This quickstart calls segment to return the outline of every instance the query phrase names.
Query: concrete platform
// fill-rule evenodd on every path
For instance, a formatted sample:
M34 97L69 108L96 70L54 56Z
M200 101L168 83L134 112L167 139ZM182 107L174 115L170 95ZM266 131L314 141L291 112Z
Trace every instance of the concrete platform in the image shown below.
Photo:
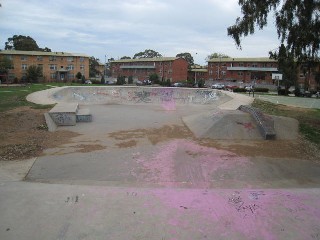
M79 106L79 104L77 103L60 103L56 105L49 111L49 114L50 116L57 126L72 126L76 124L76 114L78 110Z
M94 117L92 123L79 123L75 126L61 126L58 131L69 130L79 134L69 143L63 143L58 147L44 150L44 155L28 163L33 164L24 181L0 178L0 240L19 239L116 239L162 240L227 239L317 239L320 235L320 165L297 156L286 158L275 155L267 157L258 152L251 155L236 151L232 144L238 143L237 136L254 135L255 128L248 115L237 111L238 105L253 100L240 96L237 102L237 93L233 98L208 91L172 93L168 91L137 88L132 92L111 87L99 92L94 88L89 88L81 92L69 91L67 99L58 89L50 99L59 102L82 99ZM288 140L298 138L297 121L281 118L274 121L278 137ZM254 138L243 140L243 148L250 147L265 141ZM230 144L230 148L221 148L219 144ZM210 138L224 136L224 141ZM150 101L152 93L156 94L154 102ZM290 137L286 132L294 132Z

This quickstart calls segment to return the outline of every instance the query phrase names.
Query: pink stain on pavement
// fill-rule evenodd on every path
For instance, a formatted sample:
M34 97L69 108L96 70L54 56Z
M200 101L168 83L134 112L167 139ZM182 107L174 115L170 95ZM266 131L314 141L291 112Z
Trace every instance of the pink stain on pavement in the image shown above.
M262 190L214 190L192 189L171 189L160 189L152 190L152 193L165 208L169 208L172 216L168 221L168 226L177 229L189 229L200 234L215 236L219 239L223 237L227 239L316 239L320 234L320 202L316 197L317 195L306 191L294 190L276 190L272 189ZM155 206L150 206L149 210L151 214L158 214ZM173 237L179 238L178 231Z
M219 170L235 169L239 167L250 164L250 160L244 157L240 157L230 152L213 148L201 146L194 142L189 140L174 140L158 146L158 149L150 156L137 156L136 161L140 166L139 174L133 171L132 175L136 176L139 181L157 183L167 187L180 186L184 184L195 187L210 187L210 183L212 180L212 175ZM177 177L179 172L181 176Z

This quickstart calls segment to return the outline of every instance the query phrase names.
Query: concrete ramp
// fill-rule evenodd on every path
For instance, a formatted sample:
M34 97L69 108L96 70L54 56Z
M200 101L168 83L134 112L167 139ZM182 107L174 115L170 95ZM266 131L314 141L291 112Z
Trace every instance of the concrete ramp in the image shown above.
M193 133L198 138L207 138L217 140L263 140L264 138L261 134L255 120L252 117L249 113L245 113L239 110L216 110L218 111L204 113L183 117L183 120L186 125ZM276 139L281 139L292 140L298 138L298 123L295 119L280 117L271 116L274 120L276 135Z
M257 126L249 114L236 110L226 111L221 110L216 112L199 114L185 117L183 119L184 122L197 138L207 138L221 140L229 139L238 140L257 140L263 139L259 132Z

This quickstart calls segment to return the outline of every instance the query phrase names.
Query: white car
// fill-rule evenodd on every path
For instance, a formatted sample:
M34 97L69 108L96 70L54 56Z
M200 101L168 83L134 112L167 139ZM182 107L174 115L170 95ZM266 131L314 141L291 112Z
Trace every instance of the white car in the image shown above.
M224 84L216 83L218 84L214 84L210 87L213 89L224 89L225 85L224 87Z

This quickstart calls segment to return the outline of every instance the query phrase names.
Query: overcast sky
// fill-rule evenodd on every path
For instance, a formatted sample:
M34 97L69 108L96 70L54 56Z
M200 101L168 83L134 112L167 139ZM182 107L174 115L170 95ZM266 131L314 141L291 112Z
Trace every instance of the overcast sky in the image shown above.
M150 49L154 50L167 57L173 57L182 52L189 52L194 58L196 63L204 65L206 56L214 52L219 52L234 57L267 57L269 50L275 49L278 45L277 35L271 18L268 28L244 39L241 50L237 49L232 38L227 36L227 27L235 23L236 17L241 15L237 0L111 0L0 0L1 5L0 12L0 49L4 49L6 40L14 35L23 35L33 37L41 48L47 47L55 51L82 53L99 58L102 62L111 57L117 59L123 56L133 57L135 53Z

